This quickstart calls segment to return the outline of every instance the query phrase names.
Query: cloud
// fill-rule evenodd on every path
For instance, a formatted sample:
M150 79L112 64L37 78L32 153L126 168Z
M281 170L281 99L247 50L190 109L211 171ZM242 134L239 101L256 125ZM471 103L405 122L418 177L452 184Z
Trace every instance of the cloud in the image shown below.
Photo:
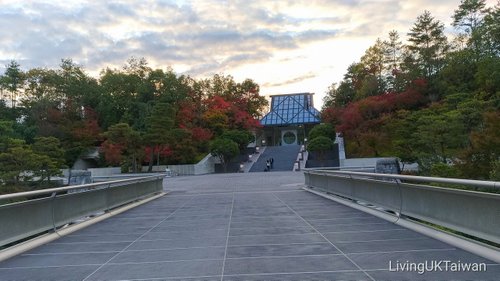
M290 79L278 82L272 83L264 83L263 86L266 87L277 87L285 85L294 84L301 82L305 80L311 79L317 77L317 74L310 72Z
M82 65L90 72L98 73L104 67L121 67L131 56L147 58L153 68L181 65L186 75L205 76L211 73L227 72L258 64L257 70L264 68L276 70L272 78L260 81L267 86L275 86L287 83L298 84L320 74L328 62L338 69L346 69L345 65L336 65L338 61L359 61L358 53L340 51L333 42L352 40L357 44L372 41L377 37L385 37L390 30L397 29L404 37L418 15L426 8L438 19L449 25L451 15L458 6L457 0L436 1L432 0L274 0L235 0L231 1L203 0L96 1L73 0L47 1L40 0L28 1L2 0L0 6L0 60L3 64L13 59L18 61L24 69L39 67L57 68L62 58L71 58ZM299 67L305 75L297 77L297 69L290 73L291 61L296 59L309 62ZM329 50L324 54L302 52L310 46L322 45L321 50ZM487 0L491 7L497 0ZM255 72L248 72L247 76L251 79ZM331 77L333 83L342 77Z
M8 1L0 5L0 24L5 27L0 33L0 60L12 59L23 60L25 68L40 66L56 67L61 58L71 57L78 61L87 61L86 67L91 68L105 64L107 59L111 64L119 60L124 61L132 54L143 55L169 64L184 63L192 64L194 69L205 69L207 61L213 60L203 58L215 55L225 57L221 63L249 62L249 60L233 60L236 56L259 59L268 58L270 53L282 50L296 49L305 44L327 39L335 35L335 30L320 28L301 30L300 25L324 21L324 18L301 18L274 11L254 3L241 2L232 6L210 1L192 1L173 2L169 1L127 2L75 2L68 6L61 2L30 2L19 4ZM261 55L249 54L261 51ZM217 69L217 62L213 66Z

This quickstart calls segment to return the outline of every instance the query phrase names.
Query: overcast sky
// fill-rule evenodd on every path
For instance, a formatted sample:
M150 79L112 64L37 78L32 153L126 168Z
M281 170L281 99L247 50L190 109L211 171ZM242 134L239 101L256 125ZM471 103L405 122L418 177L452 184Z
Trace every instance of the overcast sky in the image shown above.
M340 81L348 65L358 59L377 37L385 38L390 30L396 30L404 37L417 17L426 9L447 26L448 32L454 32L450 25L452 12L460 5L460 0L315 0L293 1L254 0L234 1L197 0L101 1L22 1L0 0L0 73L11 59L18 61L24 69L39 67L57 68L62 58L71 58L86 69L89 74L97 77L104 67L121 68L130 56L146 58L152 68L164 68L170 66L178 73L200 78L219 73L229 74L239 81L249 77L261 85L261 94L281 94L297 92L314 92L316 107L320 107L320 100L331 83ZM497 0L487 0L488 5L493 6Z

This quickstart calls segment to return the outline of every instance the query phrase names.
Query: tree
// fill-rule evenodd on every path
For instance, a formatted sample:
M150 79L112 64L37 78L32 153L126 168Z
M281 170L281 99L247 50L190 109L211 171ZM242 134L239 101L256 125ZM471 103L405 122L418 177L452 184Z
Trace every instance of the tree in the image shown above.
M12 61L6 65L6 68L4 76L0 77L0 88L4 88L11 93L11 106L16 107L18 96L18 92L21 87L22 89L22 85L24 78L24 73L21 71L20 66L16 61Z
M172 130L172 142L168 146L171 150L170 160L169 163L182 164L193 163L197 160L198 152L196 144L196 140L194 138L193 131L186 128L177 128Z
M444 33L444 25L440 22L432 17L429 11L425 11L422 15L418 16L416 22L408 34L408 40L410 44L408 48L416 58L418 67L423 77L428 78L432 77L441 69L444 56L448 48L447 39Z
M10 121L8 121L0 120L0 153L6 151L9 147L9 145L14 136L14 132L13 127L14 122Z
M39 169L43 160L39 155L33 152L30 146L25 144L24 141L16 139L11 139L9 148L4 152L0 153L0 170L0 177L2 181L9 184L10 183L17 185L24 181L32 178L32 172Z
M453 21L452 25L457 28L463 28L466 33L470 36L476 31L478 27L482 24L485 12L485 5L486 5L484 0L462 0L457 11L456 9L452 17Z
M435 104L430 107L414 113L416 128L411 137L415 143L415 148L417 152L420 169L425 173L429 173L433 164L440 162L446 164L453 162L453 157L459 151L465 147L467 143L467 134L465 130L464 125L461 121L459 112L455 110L447 111L445 107Z
M499 96L500 88L500 57L485 57L478 62L477 67L477 71L475 74L475 81L474 81L477 85L477 90L483 94L485 99L491 100L497 104L497 109L500 105L500 94Z
M248 145L254 138L253 134L247 131L239 130L228 130L230 131L225 131L221 136L221 138L224 138L229 139L233 141L238 144L239 150L241 152L245 151L244 150Z
M487 11L484 0L462 0L460 5L458 9L454 12L452 25L457 29L461 29L466 33L462 33L468 40L468 44L472 49L474 57L477 61L478 56L480 55L483 36L481 30L484 23L484 18Z
M156 148L157 156L157 165L159 165L160 150L160 146L166 145L170 142L171 138L171 132L174 127L175 123L174 117L175 115L175 111L171 104L167 103L160 102L155 105L152 110L151 115L147 119L147 129L146 133L144 137L145 142L149 144L152 148ZM155 149L151 149L149 163L148 171L151 172L153 166Z
M41 156L41 165L38 173L40 177L40 181L43 182L46 176L49 183L51 176L56 176L61 174L61 170L65 165L64 151L61 147L59 139L52 137L37 137L32 147L33 152Z
M119 123L109 127L107 132L103 133L105 140L101 147L105 155L107 162L113 164L123 164L128 167L132 167L133 172L137 172L140 161L139 160L142 149L142 140L139 133L131 128L127 123ZM117 152L113 150L118 150L119 157L113 159L107 155L109 155ZM120 160L120 163L115 162ZM125 162L121 161L125 160Z
M468 178L480 179L487 180L491 175L495 176L498 163L500 156L500 112L485 112L483 115L483 125L477 130L471 132L470 135L471 145L459 154L459 161L457 161L457 165L462 175Z
M327 137L331 140L334 141L336 138L336 134L335 129L332 125L332 124L327 123L323 123L317 125L312 128L308 135L310 141L318 137L322 136Z
M385 45L379 38L377 38L375 44L371 46L366 50L364 55L361 58L361 63L364 65L368 72L376 76L376 77L381 78L384 67L384 60L385 56L384 56L386 52Z
M329 86L328 90L324 98L324 104L323 108L325 109L331 107L344 107L354 100L355 95L355 91L352 84L350 82L343 80L337 87L335 83Z
M395 29L389 32L389 39L383 42L384 46L384 67L387 78L387 83L390 91L398 91L403 90L397 82L398 74L400 71L400 66L402 59L402 51L403 47L398 33Z
M231 159L235 157L239 153L238 144L230 139L224 138L217 138L210 143L210 151L213 157L217 157L220 161L224 168L224 172L227 172L227 165Z
M476 87L474 79L478 66L473 53L470 49L465 49L449 53L446 57L445 64L439 74L439 91L445 96L457 93L468 93L473 92Z
M498 24L500 21L500 2L497 2L496 6L489 10L486 14L484 18L484 23L479 27L477 33L472 35L476 37L474 40L481 41L480 46L483 51L481 52L491 56L495 56L498 58L500 55L500 24Z
M333 142L330 138L323 136L319 136L315 138L314 138L309 142L307 146L307 150L313 152L317 153L318 159L318 160L323 161L325 160L326 153L332 149L333 147Z

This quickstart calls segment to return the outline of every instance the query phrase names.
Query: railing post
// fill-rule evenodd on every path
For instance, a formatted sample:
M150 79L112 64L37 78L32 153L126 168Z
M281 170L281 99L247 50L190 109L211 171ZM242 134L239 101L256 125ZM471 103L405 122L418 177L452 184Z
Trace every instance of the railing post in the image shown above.
M108 184L106 188L105 186L105 211L103 212L107 213L110 212L110 188L111 184Z
M53 230L54 233L57 233L57 229L55 219L55 198L57 193L55 192L54 191L51 195L50 199L51 205L52 220Z

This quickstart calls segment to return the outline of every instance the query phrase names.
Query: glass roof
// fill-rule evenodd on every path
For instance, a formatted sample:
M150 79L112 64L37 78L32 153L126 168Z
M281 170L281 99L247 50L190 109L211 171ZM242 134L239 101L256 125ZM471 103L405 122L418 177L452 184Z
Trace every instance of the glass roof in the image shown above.
M312 96L314 94L308 93L302 93L300 94L282 95L272 96L271 107L271 111L260 120L261 124L265 126L274 125L288 125L297 124L316 123L320 123L319 115L319 111L313 107Z

